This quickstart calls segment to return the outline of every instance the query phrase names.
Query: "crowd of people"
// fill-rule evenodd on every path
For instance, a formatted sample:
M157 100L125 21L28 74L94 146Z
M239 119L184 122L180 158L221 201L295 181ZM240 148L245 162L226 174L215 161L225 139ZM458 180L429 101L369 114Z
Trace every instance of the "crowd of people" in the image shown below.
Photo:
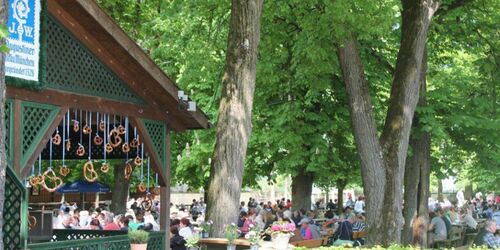
M123 214L115 214L108 209L98 208L86 210L80 210L76 203L70 204L66 202L61 204L60 208L53 211L52 225L54 229L78 229L95 230L124 231L135 230L156 231L160 230L159 221L159 202L153 202L152 206L147 209L143 206L143 199L141 198L136 199L130 199L127 203L126 212Z
M250 231L251 227L255 226L264 231L277 221L285 221L295 224L297 229L291 241L318 239L329 235L331 244L342 244L348 242L354 245L363 245L366 225L365 220L365 208L364 197L360 196L355 200L348 194L345 204L338 204L336 199L325 202L322 198L312 205L311 210L293 209L292 200L283 198L275 201L258 202L253 197L246 202L240 202L239 216L237 224L242 237ZM430 243L446 240L451 230L452 225L458 225L466 227L466 233L478 233L475 244L482 244L492 248L500 248L500 237L495 235L500 221L500 195L493 199L482 199L478 197L460 202L448 202L441 203L429 200L430 222L428 228L428 238ZM127 204L127 213L115 215L107 209L100 208L80 211L75 204L63 203L59 209L54 211L53 228L58 229L118 230L124 231L141 229L146 231L159 230L159 202L155 200L149 209L142 208L142 198L130 200ZM186 239L201 231L200 225L206 223L205 218L206 204L202 199L193 201L191 205L170 205L171 211L171 237L170 242L173 250L185 250ZM478 223L481 219L485 220L483 230L478 230ZM267 235L263 240L270 240L271 236Z

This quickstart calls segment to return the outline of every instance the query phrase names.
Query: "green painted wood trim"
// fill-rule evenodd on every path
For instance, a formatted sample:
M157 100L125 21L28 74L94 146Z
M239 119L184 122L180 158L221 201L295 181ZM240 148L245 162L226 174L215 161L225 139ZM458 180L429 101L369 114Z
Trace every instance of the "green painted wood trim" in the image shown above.
M25 166L25 165L29 158L33 153L37 146L41 141L48 128L56 118L57 114L60 110L60 107L52 105L36 103L34 102L30 102L22 101L21 104L21 125L20 131L21 135L24 135L24 111L23 113L25 107L39 108L51 110L49 116L45 121L42 127L40 128L32 142L27 151L23 155L22 153L24 142L24 136L21 136L21 148L15 150L21 150L21 161L20 166Z
M47 32L47 0L40 0L41 7L40 18L40 38L39 36L40 41L39 62L39 70L38 81L34 81L17 78L16 77L6 76L5 79L6 84L12 86L30 88L30 89L39 90L43 89L46 82L46 73L47 75L46 66Z
M11 99L6 99L6 103L9 103L9 110L6 110L6 112L9 112L9 121L4 121L9 124L9 141L7 147L8 145L8 154L6 155L7 161L7 165L12 167L13 163L13 157L14 147L13 149L14 141L14 101Z
M165 153L167 149L166 146L167 126L165 123L159 121L142 118L141 117L141 121L146 129L147 136L149 137L152 143L155 148L154 152L162 165L161 167L165 172L167 168L166 163L166 157ZM148 129L147 125L148 123L162 126L162 132L161 130L162 135L161 137L162 139L161 144L163 148L163 152L159 152L157 148L156 149L156 144Z

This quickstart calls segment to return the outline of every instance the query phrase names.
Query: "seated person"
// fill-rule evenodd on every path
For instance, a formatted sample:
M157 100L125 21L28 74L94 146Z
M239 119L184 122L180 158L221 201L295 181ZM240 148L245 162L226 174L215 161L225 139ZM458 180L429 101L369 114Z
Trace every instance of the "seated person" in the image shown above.
M309 224L309 221L306 217L299 222L301 229L300 228L300 233L304 241L305 240L310 240L314 239L313 236L311 228Z
M478 245L484 245L488 247L489 248L496 249L500 248L500 237L494 235L497 229L496 221L492 220L488 220L485 225L485 227L481 233L478 236L475 243Z
M335 233L335 238L346 241L352 241L353 232L352 225L352 221L353 219L352 218L348 220L343 220L339 225Z
M430 212L431 223L429 225L429 229L428 227L429 233L429 238L428 236L429 245L431 246L437 241L442 241L447 239L447 232L446 225L442 218L438 214L434 212Z
M185 247L186 242L184 238L185 237L180 236L179 233L178 227L174 226L171 226L170 229L171 235L170 242L170 246L172 250L186 250L186 245Z

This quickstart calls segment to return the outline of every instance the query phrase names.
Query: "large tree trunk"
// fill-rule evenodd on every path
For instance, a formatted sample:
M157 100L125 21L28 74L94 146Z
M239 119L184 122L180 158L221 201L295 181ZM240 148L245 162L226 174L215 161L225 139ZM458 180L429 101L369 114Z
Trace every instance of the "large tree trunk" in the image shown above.
M438 178L438 183L437 200L440 202L444 202L443 191L443 187L442 180Z
M430 134L422 130L422 124L420 123L417 115L415 115L413 126L413 135L409 142L413 153L406 163L404 186L405 190L404 197L404 206L403 213L405 221L403 229L402 242L405 244L415 244L421 246L426 246L427 238L426 230L421 230L427 228L428 220L428 205L429 185L430 163ZM426 84L427 56L424 54L420 76L420 94L418 106L427 106L426 97Z
M344 205L343 195L344 191L347 181L343 179L339 179L341 180L337 180L336 184L338 192L337 205L337 210L338 214L344 213L343 212L343 208L344 210L343 203Z
M368 234L367 242L370 244L377 243L387 244L400 242L403 220L401 208L402 202L402 183L404 176L404 170L412 121L418 98L419 90L419 75L421 68L423 54L427 36L427 32L432 16L437 8L437 4L432 0L403 0L401 45L399 51L392 85L388 111L381 137L378 138L371 102L369 87L364 75L364 71L354 34L349 34L338 49L338 55L349 99L349 105L356 143L361 162L363 185L366 195Z
M117 164L113 166L113 171L115 183L112 189L112 200L110 208L114 214L124 214L126 211L127 198L128 194L128 189L130 184L129 180L125 179L125 174L124 172L125 168L125 164Z
M473 198L474 194L473 192L473 188L472 183L471 185L470 183L465 186L464 195L465 199L468 200L472 198Z
M0 250L4 250L3 237L3 212L5 196L5 179L7 163L6 161L5 142L6 131L5 130L5 92L6 88L5 79L5 53L0 53ZM8 0L0 0L0 24L7 24L8 10ZM0 46L5 45L5 41L3 38L0 42Z
M304 169L301 169L296 177L292 177L292 204L294 210L300 209L304 209L308 212L311 208L311 199L314 177L312 173L306 173Z
M232 4L225 69L219 111L219 118L217 126L217 134L208 192L207 217L214 222L211 233L215 237L223 237L223 226L237 221L244 165L249 138L251 134L251 117L256 75L256 65L260 35L260 19L263 0L233 0Z

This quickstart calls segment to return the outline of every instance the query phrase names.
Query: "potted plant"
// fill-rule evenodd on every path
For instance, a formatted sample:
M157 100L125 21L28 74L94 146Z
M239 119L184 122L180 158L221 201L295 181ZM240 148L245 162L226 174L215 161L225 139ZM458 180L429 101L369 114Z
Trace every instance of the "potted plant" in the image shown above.
M262 232L260 228L259 227L252 224L250 226L250 230L245 236L246 239L249 240L250 244L250 249L253 250L258 250L259 248L259 243L262 238Z
M266 231L267 234L271 235L274 249L288 249L288 245L290 238L294 235L293 231L294 232L296 228L294 223L290 223L286 221L277 221L272 224Z
M228 241L228 243L227 250L234 250L236 249L236 245L234 244L234 240L237 239L240 233L236 224L232 223L229 225L225 226L224 231L224 236Z
M207 222L203 222L200 226L201 232L201 237L203 238L207 238L209 237L209 233L211 226L214 223L211 221L205 221Z
M194 234L187 238L186 243L187 244L185 244L188 250L198 250L199 248L199 244L200 236L198 234Z
M145 231L141 230L133 230L128 232L128 236L131 244L131 250L147 250L147 245L149 237L149 233Z

